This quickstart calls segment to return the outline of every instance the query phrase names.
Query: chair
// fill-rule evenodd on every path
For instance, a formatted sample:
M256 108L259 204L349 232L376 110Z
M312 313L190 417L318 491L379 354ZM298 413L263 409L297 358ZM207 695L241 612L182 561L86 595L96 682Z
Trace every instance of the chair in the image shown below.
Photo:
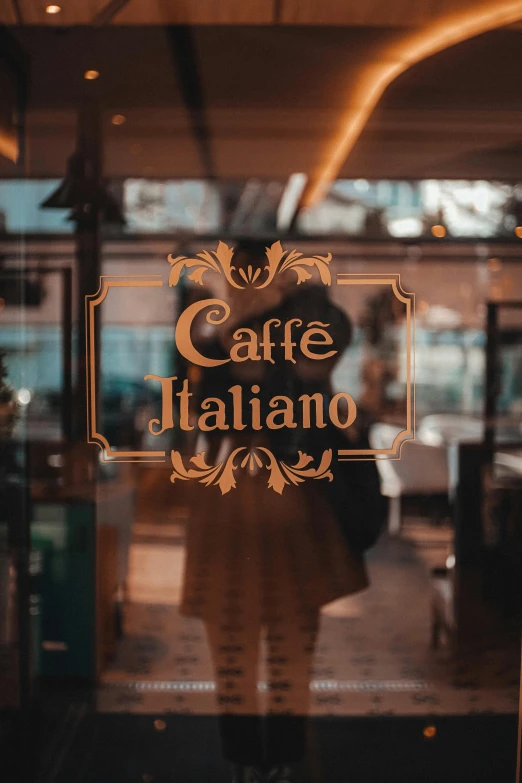
M431 414L423 418L416 432L417 439L426 445L435 446L442 446L455 441L478 442L482 440L484 435L484 424L482 420L470 416L455 414Z
M403 443L400 459L387 459L383 457L377 459L377 465L381 478L381 491L389 500L388 532L393 535L398 535L401 529L402 519L401 509L403 495L417 496L422 495L430 496L443 494L447 496L449 484L448 465L446 448L428 445L415 441ZM370 446L375 449L390 448L397 434L401 433L401 428L385 423L375 423L370 429Z

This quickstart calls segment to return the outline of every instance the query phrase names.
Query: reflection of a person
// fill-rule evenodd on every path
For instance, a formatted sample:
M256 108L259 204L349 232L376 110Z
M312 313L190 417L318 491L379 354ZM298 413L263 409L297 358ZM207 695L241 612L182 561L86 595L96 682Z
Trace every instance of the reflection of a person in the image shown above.
M182 613L204 619L215 670L224 756L236 764L236 781L294 781L291 764L304 758L306 717L309 707L310 679L321 606L365 588L368 584L363 559L356 540L349 547L338 520L340 506L349 502L354 519L373 503L381 498L374 462L346 463L341 480L345 495L331 491L337 481L308 480L296 486L288 484L280 495L267 487L267 471L259 470L238 476L237 487L223 496L217 487L196 488L189 534ZM302 393L321 393L327 407L331 395L330 376L336 361L350 340L350 324L344 313L329 301L322 288L309 286L282 292L275 307L272 299L263 310L260 290L255 300L254 315L244 317L240 324L259 331L266 318L278 318L282 324L292 317L329 324L337 354L333 358L316 362L300 357L294 364L277 356L274 364L264 361L231 362L208 371L203 380L201 394L227 399L229 386L241 384L247 398L253 384L259 386L262 411L274 395L284 394L296 402ZM313 458L316 467L325 448L349 448L345 435L331 425L321 429L304 429L300 424L294 429L229 431L210 441L206 454L210 465L222 460L223 454L243 445L251 449L263 445L288 465L296 464L300 450ZM235 250L234 264L265 264L264 247L259 252ZM232 334L224 333L205 349L205 355L226 356ZM263 631L266 647L266 692L258 691L259 648ZM249 410L245 404L244 421L248 422Z

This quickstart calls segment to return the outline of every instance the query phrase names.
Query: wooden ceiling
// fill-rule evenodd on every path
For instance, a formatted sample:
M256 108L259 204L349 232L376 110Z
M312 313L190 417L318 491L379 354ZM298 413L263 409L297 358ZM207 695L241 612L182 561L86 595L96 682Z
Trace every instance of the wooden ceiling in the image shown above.
M62 12L53 16L45 13L47 2L43 0L0 0L0 23L11 24L63 26L91 24L110 20L113 24L130 25L198 24L205 25L263 25L274 24L297 25L332 25L410 28L427 24L452 12L464 10L477 5L477 0L59 0Z
M267 178L283 180L296 171L309 173L319 167L326 142L335 135L361 68L409 34L449 12L479 6L484 0L266 0L61 0L62 12L54 17L44 13L45 0L0 0L0 20L9 25L31 60L31 77L26 172L30 177L61 176L75 144L75 111L87 98L99 102L103 116L107 176L201 177L208 176L184 94L182 79L175 64L167 24L191 23L214 174L219 178ZM390 85L338 173L345 177L397 177L522 178L522 30L502 29L471 38L411 66ZM0 176L15 176L17 167L0 159ZM86 83L82 73L91 67L100 71L100 79ZM127 120L121 127L110 124L113 113L123 113Z

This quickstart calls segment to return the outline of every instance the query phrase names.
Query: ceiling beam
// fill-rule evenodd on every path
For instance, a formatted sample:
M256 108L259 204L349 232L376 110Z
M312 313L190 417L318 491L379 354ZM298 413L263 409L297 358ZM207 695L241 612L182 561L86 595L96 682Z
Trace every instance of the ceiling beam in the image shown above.
M215 179L215 167L213 161L209 124L207 116L202 81L196 45L192 28L187 25L176 25L166 28L172 57L179 79L182 96L186 108L189 114L192 133L200 155L204 178Z
M23 25L24 22L20 6L19 0L11 0L11 5L12 9L17 25Z
M131 0L109 0L109 2L98 11L95 14L91 23L93 26L97 27L106 25L112 22L116 16Z

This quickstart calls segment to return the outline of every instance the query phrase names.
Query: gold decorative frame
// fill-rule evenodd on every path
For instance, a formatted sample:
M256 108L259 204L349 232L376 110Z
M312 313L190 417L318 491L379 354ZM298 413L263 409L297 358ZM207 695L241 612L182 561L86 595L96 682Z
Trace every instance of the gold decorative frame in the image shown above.
M297 485L309 478L334 480L330 468L332 457L332 449L324 451L318 468L307 467L313 458L300 451L298 461L295 465L291 466L282 461L277 460L273 453L265 447L257 446L250 449L243 447L236 448L228 455L227 459L214 466L209 466L205 461L205 453L199 453L189 461L195 465L195 469L186 469L180 453L176 451L171 452L172 463L174 469L170 481L196 479L206 485L217 485L224 495L236 486L234 472L238 467L244 468L248 465L251 472L257 469L265 469L269 471L268 487L281 495L286 485ZM234 461L241 452L246 452L238 466ZM268 462L264 463L263 458L267 458ZM263 456L259 456L257 452L261 452Z
M250 265L246 272L242 269L237 270L232 264L234 249L220 241L215 251L203 251L190 258L183 256L174 257L169 255L168 260L172 267L169 277L169 286L177 285L183 268L196 268L188 276L192 281L203 285L202 275L208 270L224 274L229 284L238 289L244 289L247 285L251 285L258 289L266 288L273 280L276 274L280 274L288 270L293 270L296 274L298 284L312 277L311 272L307 271L304 267L315 267L318 271L323 285L331 285L331 276L329 265L332 257L330 253L323 257L318 255L310 257L303 257L302 253L295 250L287 251L283 249L280 241L273 243L271 247L266 249L267 265L263 270L259 268L254 272ZM262 271L267 273L265 280L255 285L262 275ZM236 281L238 276L242 279L245 285Z
M260 289L268 286L276 275L287 270L295 271L298 285L312 276L305 267L316 267L324 285L332 285L330 266L331 255L306 257L294 250L284 251L280 242L274 243L267 251L267 278L255 286L262 274L249 270L242 275L232 266L233 250L221 241L214 252L202 251L193 258L168 256L171 269L168 282L169 286L176 286L183 268L195 268L188 277L201 285L204 272L209 271L224 274L232 286L245 289L248 284ZM101 276L99 290L86 298L87 409L87 441L98 445L102 452L101 461L140 462L164 462L168 459L166 451L114 451L98 427L97 388L95 352L96 348L96 309L107 297L111 287L162 287L165 283L162 275ZM415 370L414 353L415 331L415 295L402 290L399 274L360 274L338 273L335 278L336 285L389 285L397 298L406 308L406 428L396 436L390 449L339 449L336 456L339 461L350 460L400 459L403 445L406 441L415 439ZM331 478L330 466L333 456L330 449L324 453L318 469L307 467L312 459L302 453L297 464L292 466L277 462L269 450L258 447L268 458L267 465L253 449L242 458L241 467L245 467L250 459L250 466L270 470L268 485L280 493L286 484L296 484L308 478ZM207 465L202 454L190 459L195 467L186 469L178 452L172 451L171 458L174 469L171 480L199 479L200 483L220 485L221 490L229 484L227 491L236 485L233 475L238 466L233 461L242 449L236 449L225 462L215 466ZM237 281L238 274L244 285Z
M400 459L403 445L407 440L415 440L415 294L403 290L400 280L400 275L360 274L337 273L337 285L390 285L393 292L398 300L406 305L406 429L398 433L389 449L369 449L365 450L347 449L338 450L338 460L353 459L356 455L361 460L377 458Z
M99 289L96 293L85 297L86 338L87 407L87 441L98 445L102 452L102 461L137 462L149 461L161 462L165 461L166 451L113 451L109 443L102 433L98 432L98 408L95 352L96 348L95 333L96 323L95 310L106 298L111 287L162 287L164 283L161 275L152 276L101 276Z

